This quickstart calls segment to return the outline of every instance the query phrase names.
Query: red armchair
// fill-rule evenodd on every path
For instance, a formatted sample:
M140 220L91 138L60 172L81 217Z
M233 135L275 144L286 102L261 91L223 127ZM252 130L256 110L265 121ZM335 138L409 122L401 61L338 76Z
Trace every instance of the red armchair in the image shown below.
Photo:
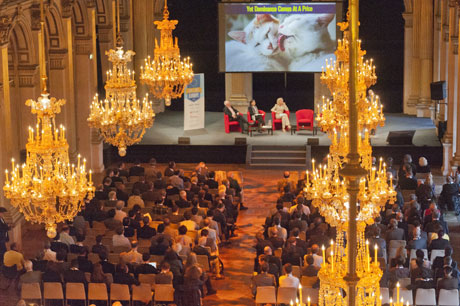
M240 132L242 131L238 121L230 121L228 115L224 114L224 118L225 130L226 133L230 133L231 130Z
M301 129L305 129L313 131L314 119L314 111L310 109L301 109L296 112L297 128L297 132Z
M270 113L272 114L272 126L273 130L276 130L276 125L279 125L280 127L279 129L283 128L282 127L282 120L280 119L276 119L276 113L274 112ZM290 111L286 111L283 113L286 113L289 119L290 117Z
M255 120L254 122L251 117L249 110L247 113L247 120L249 125L251 125L255 124ZM265 123L265 119L266 113L264 111L260 110L259 109L258 113L263 115L262 116Z

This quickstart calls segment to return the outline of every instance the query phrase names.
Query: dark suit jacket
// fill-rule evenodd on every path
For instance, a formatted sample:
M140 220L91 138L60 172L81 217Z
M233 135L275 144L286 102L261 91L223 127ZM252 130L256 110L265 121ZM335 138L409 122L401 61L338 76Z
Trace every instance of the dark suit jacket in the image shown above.
M235 120L236 120L236 119L232 117L232 113L229 109L228 107L224 107L223 111L225 115L228 115L230 121ZM232 109L237 116L240 115L241 115L238 110L236 110L232 105L231 107Z
M82 283L86 284L87 282L84 272L79 270L67 270L69 271L65 271L63 275L64 281L65 282Z
M144 167L138 166L134 166L129 169L129 176L144 176L145 171Z
M172 284L173 279L173 275L172 272L168 272L170 273L160 273L155 276L155 283L158 284Z
M269 240L273 246L274 248L275 249L282 248L284 244L284 240L282 238L276 237L272 237L270 238L269 239Z
M444 247L450 246L450 244L448 240L440 238L432 240L428 248L429 252L430 251L434 249L439 250L443 250L446 248Z
M182 199L180 199L174 204L180 208L187 208L191 206L190 202L187 201Z
M160 272L154 267L149 264L145 264L145 263L140 265L135 268L135 273L136 275L141 274L156 274ZM160 264L159 262L158 264Z
M122 273L119 272L115 273L113 278L114 283L121 284L125 284L130 286L133 285L139 285L139 282L133 277L128 273L120 272Z
M10 228L6 222L3 218L0 218L0 243L5 243L9 241L9 239L8 232Z
M274 276L270 274L266 273L262 273L255 276L254 277L252 281L252 292L255 296L257 288L257 287L262 286L276 286L276 281Z
M83 272L87 272L92 273L93 269L93 265L91 261L90 261L86 258L83 256L78 256L77 261L78 259L78 266L79 270Z
M300 265L300 261L302 258L302 251L299 247L295 246L287 248L283 248L282 255L282 261L283 265L287 263L291 263L291 265L295 265L298 266Z
M209 180L206 180L205 184L208 185L209 189L217 189L218 187L218 182L212 179L207 179Z
M458 283L458 279L453 277L451 278L442 278L438 283L438 290L442 289L449 290L457 289L459 288Z
M421 238L417 240L410 240L407 244L407 249L427 249L427 241L425 238Z
M433 232L435 232L437 225L440 225L446 234L449 234L449 231L447 225L445 221L438 220L434 220L428 223L427 223L424 229L424 231L428 233Z
M165 169L164 174L165 177L169 177L174 175L175 170L171 168L169 168L169 167Z
M154 181L154 188L157 189L166 189L167 184L166 183L166 179L165 181L162 177L162 179L158 179Z
M386 241L388 245L391 240L405 240L404 234L404 230L401 228L395 228L397 229L387 230L386 235Z
M100 252L104 252L108 253L108 251L107 247L101 244L102 245L96 245L98 244L94 245L93 246L91 250L92 254L93 253L99 254Z
M317 276L318 272L318 270L315 266L311 265L307 266L304 266L302 269L302 275L309 276L309 277L316 276Z
M145 225L139 229L137 234L137 238L148 239L149 239L156 235L156 230L148 225Z
M102 266L103 272L106 273L114 274L115 272L115 265L107 261L100 261L100 263Z
M401 190L415 190L417 187L417 181L415 178L411 178L401 177L398 182L398 185Z
M54 271L48 270L44 272L42 276L42 281L45 282L62 282L62 279L60 274Z

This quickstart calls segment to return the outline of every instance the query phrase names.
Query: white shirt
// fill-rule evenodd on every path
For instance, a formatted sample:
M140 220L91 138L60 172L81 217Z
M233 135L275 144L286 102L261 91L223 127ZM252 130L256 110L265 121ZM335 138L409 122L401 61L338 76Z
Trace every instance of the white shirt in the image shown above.
M74 240L68 233L64 232L61 232L59 236L59 241L69 246L76 243L75 242Z
M279 287L289 287L298 288L299 286L299 279L291 274L284 275L279 278Z
M56 252L55 252L50 249L45 249L44 254L43 260L51 261L56 262Z
M316 255L318 254L313 254L312 256L314 260L314 261L313 265L316 267L321 268L321 264L323 263L323 259L322 256Z
M114 247L123 246L130 248L131 248L131 244L128 238L123 235L115 235L117 234L113 235L112 243Z
M120 221L121 223L126 216L127 218L127 216L126 212L125 212L121 210L116 210L115 214L114 219Z

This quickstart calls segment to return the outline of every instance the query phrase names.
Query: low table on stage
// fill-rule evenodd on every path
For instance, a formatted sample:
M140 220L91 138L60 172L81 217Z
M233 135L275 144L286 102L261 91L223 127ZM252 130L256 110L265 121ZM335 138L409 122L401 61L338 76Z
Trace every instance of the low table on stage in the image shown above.
M272 126L268 125L264 126L262 126L262 130L265 131L267 131L268 135L273 135L273 130ZM258 126L256 125L251 125L253 126L249 126L249 134L251 138L253 134L253 132L258 130Z
M290 128L291 135L295 134L297 131L297 125L291 125L291 130ZM318 127L316 126L314 126L313 129L312 133L314 134L312 135L317 135L317 131Z

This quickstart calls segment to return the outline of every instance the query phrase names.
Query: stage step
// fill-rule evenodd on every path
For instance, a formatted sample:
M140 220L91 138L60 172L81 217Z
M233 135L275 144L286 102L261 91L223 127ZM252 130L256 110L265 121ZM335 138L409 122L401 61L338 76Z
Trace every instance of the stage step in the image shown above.
M248 146L247 162L250 166L259 167L306 167L308 158L307 158L310 154L310 149L306 146L284 146L262 145L255 145L253 146Z

